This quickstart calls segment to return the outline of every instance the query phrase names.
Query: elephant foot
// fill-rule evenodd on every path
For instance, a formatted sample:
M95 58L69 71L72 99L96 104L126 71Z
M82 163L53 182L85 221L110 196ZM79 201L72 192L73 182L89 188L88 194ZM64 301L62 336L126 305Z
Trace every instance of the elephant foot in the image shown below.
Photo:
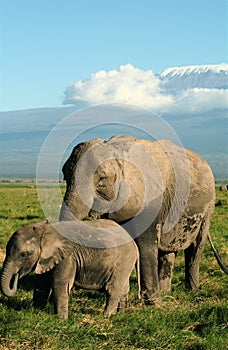
M161 308L162 306L162 302L161 297L159 292L157 292L153 293L149 291L146 291L142 293L142 295L144 300L144 304L147 306L152 306L156 308Z
M192 291L196 291L200 289L199 283L195 283L191 281L187 280L185 280L185 284L186 288Z
M191 273L188 271L186 271L185 282L186 287L191 290L194 291L199 289L199 275L198 271L196 272Z
M105 317L109 317L116 313L118 308L119 301L120 299L116 297L107 296L106 307L105 305L104 315Z

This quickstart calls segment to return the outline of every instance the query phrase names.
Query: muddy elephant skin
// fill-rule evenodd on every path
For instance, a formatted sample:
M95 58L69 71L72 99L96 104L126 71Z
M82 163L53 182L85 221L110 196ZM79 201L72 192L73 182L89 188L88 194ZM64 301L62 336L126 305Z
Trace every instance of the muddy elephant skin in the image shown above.
M167 140L151 141L139 139L129 136L115 136L107 141L101 139L97 139L79 144L73 150L63 167L63 172L66 183L66 190L60 214L60 220L81 220L88 216L98 216L114 220L123 226L134 238L139 249L141 285L145 300L150 304L160 303L160 291L167 291L171 289L171 281L175 257L178 251L184 250L185 256L185 283L193 290L199 288L199 263L206 239L209 234L210 221L213 213L215 201L215 186L213 174L208 164L198 155L190 150L184 149ZM145 228L141 228L145 223Z

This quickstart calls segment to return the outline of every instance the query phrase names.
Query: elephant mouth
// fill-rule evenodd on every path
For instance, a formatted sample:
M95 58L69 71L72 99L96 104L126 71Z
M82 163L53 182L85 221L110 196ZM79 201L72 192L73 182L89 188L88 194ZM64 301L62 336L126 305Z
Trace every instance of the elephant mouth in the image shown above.
M31 269L31 266L24 266L19 270L17 274L18 274L18 278L20 279L31 272L32 271L34 271L36 267L36 263Z
M96 192L99 198L101 198L103 200L110 201L114 199L114 195L112 194L108 194L101 190L102 189L97 189Z

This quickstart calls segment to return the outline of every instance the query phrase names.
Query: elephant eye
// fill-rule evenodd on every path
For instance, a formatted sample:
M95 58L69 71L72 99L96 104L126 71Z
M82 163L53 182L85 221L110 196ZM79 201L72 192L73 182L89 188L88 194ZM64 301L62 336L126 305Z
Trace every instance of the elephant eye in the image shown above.
M20 255L21 258L25 258L31 256L32 254L32 252L21 252Z
M101 181L107 179L107 176L103 175L105 176L100 176L99 180Z

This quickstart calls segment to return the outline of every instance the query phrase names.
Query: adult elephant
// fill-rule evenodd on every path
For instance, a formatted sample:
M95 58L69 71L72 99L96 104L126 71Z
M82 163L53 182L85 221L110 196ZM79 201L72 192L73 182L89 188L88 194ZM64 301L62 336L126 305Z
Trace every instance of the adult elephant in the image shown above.
M162 140L153 142L128 136L115 136L107 141L97 139L77 145L63 167L64 178L67 186L60 214L60 220L81 220L98 212L101 217L109 218L123 225L134 238L138 246L140 255L141 288L146 302L150 304L160 304L160 291L170 291L173 267L176 253L180 250L184 250L185 256L185 281L191 289L199 288L199 262L209 230L210 222L214 207L215 199L215 187L213 175L209 166L201 157L189 150L181 148L168 140Z

